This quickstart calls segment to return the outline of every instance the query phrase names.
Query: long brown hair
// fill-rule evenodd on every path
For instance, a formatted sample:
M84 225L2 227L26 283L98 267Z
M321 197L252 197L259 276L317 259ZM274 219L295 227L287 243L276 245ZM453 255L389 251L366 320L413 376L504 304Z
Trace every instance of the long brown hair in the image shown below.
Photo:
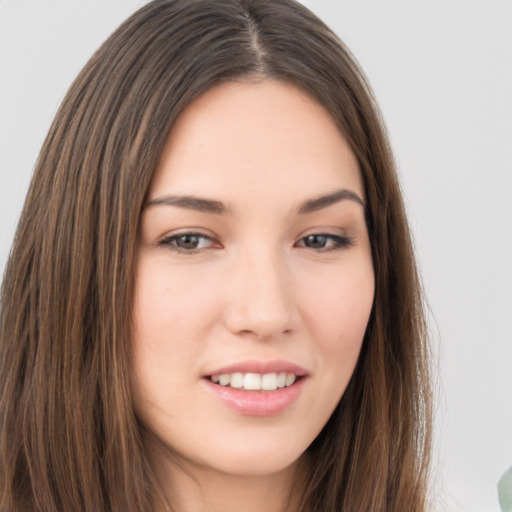
M0 347L0 508L4 512L25 510L111 512L151 511L159 487L143 447L143 429L133 411L129 381L131 370L130 322L134 282L134 263L140 216L148 187L170 129L183 108L209 88L226 80L278 79L295 84L316 98L331 114L359 160L367 201L367 219L376 279L375 300L358 365L340 404L309 450L312 466L304 491L303 510L310 512L411 512L424 510L430 449L431 413L427 344L421 293L408 226L390 148L372 93L354 59L335 35L306 8L291 0L155 0L136 12L100 47L72 85L43 144L5 273L1 296Z

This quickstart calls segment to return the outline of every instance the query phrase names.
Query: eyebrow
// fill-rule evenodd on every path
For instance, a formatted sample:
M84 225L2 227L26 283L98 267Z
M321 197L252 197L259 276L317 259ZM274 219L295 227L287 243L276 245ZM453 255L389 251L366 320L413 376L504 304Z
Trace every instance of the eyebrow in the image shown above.
M299 207L298 212L300 214L308 214L330 206L344 200L348 200L353 201L365 207L365 204L361 198L353 191L346 189L341 189L331 193L314 198L306 201Z
M232 210L221 201L194 196L186 195L184 196L165 196L157 198L148 202L145 207L157 206L161 205L170 206L176 206L181 208L195 210L201 212L222 215L232 213ZM363 200L353 191L346 189L341 189L331 193L314 198L306 201L301 204L298 209L298 214L302 215L314 212L328 207L344 200L350 200L365 207Z
M187 196L166 196L158 198L148 202L145 206L147 207L160 205L175 206L186 209L190 209L202 212L222 215L230 212L230 209L220 201L186 195Z

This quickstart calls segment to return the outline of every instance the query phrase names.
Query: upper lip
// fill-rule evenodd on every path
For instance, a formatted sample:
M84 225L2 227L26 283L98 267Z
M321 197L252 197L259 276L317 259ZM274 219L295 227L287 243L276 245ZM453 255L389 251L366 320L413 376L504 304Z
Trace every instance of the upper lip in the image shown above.
M258 360L248 360L235 363L216 369L213 371L206 374L205 376L236 373L256 373L260 374L279 373L283 372L300 376L304 376L308 374L308 371L304 368L294 363L283 360L270 360L266 361Z

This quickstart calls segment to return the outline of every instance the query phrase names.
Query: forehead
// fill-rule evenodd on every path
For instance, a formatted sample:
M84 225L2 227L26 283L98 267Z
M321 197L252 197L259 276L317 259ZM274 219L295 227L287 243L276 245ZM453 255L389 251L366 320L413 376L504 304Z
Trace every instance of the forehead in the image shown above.
M295 86L275 80L266 80L258 83L240 82L227 82L208 91L193 102L184 110L171 130L154 177L149 199L168 193L222 195L227 201L280 192L280 198L309 196L341 187L350 189L363 197L363 188L357 160L329 113L314 99Z

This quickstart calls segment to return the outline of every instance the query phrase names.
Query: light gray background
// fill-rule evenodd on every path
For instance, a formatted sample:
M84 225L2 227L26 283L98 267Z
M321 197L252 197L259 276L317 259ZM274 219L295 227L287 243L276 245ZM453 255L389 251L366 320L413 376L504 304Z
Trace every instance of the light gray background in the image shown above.
M370 78L384 114L398 161L432 317L434 344L439 357L439 386L435 480L436 511L498 511L496 484L501 474L512 464L512 33L512 0L401 0L304 0L305 4L323 18L350 47ZM70 83L95 49L144 0L0 0L0 271L4 266L36 157L51 120Z

